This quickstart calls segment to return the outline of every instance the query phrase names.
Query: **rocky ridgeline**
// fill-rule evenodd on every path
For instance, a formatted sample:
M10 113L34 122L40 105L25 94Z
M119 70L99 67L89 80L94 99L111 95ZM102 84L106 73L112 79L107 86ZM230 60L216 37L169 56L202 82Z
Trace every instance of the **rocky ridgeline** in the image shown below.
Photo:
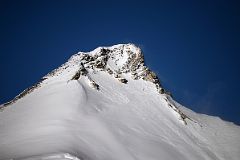
M22 92L10 101L9 101L5 103L4 103L2 107L0 107L0 111L2 110L9 105L13 104L14 103L18 100L22 98L28 94L29 94L35 90L35 89L39 88L43 80L44 82L45 78L43 78L38 82L33 85L34 86L29 87Z
M151 71L148 67L145 66L144 62L144 58L142 53L141 52L133 53L132 51L128 50L127 52L129 56L127 61L125 65L123 67L123 72L127 73L130 72L134 80L142 79L154 83L159 93L161 94L165 93L164 89L161 86L159 79L155 73Z
M165 95L165 100L170 108L177 112L186 125L186 120L187 116L181 112L177 106L171 101L171 94L163 89L160 83L159 79L156 74L147 67L144 62L144 56L139 48L132 44L125 44L114 48L110 47L102 47L95 50L89 53L84 53L82 52L74 55L69 59L70 60L58 68L54 70L42 78L41 81L30 87L25 90L17 96L12 100L4 104L0 109L3 110L7 106L15 102L23 97L28 94L34 91L35 89L40 87L42 82L47 79L53 77L61 75L67 69L71 69L71 66L75 66L75 65L79 66L77 70L70 80L78 80L83 77L85 77L89 84L92 89L100 90L100 86L91 78L91 74L96 74L99 70L107 73L115 78L120 82L124 84L128 84L128 80L126 79L124 74L130 74L133 80L137 80L141 79L153 83L156 87L159 94Z

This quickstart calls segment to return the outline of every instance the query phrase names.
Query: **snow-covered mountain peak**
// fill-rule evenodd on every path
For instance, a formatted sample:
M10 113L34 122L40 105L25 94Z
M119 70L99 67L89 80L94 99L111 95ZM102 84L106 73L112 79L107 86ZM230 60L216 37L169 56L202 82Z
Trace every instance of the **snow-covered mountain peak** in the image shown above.
M129 72L134 73L138 71L139 69L143 69L144 64L144 60L143 55L141 49L136 46L133 44L118 44L120 45L116 45L109 47L99 47L90 52L79 52L79 53L72 56L68 62L70 63L79 64L83 65L85 68L98 69L110 71L115 72L127 73Z
M143 57L141 51L142 50L133 44L119 44L109 47L99 47L89 52L80 52L72 56L69 61L79 62L81 61L84 63L86 63L86 61L92 61L97 60L102 61L102 59L106 57L105 61L108 61L110 66L117 69L121 69L127 62L130 58L137 55L141 55L141 57ZM111 62L114 62L114 64L111 64Z
M144 63L144 58L141 50L133 44L120 44L109 47L99 47L90 52L80 52L74 55L65 63L42 78L41 81L23 91L11 101L0 107L0 160L12 159L17 160L40 160L44 159L53 160L73 159L78 160L156 160L162 159L197 160L222 160L227 159L238 160L240 156L240 127L213 117L198 114L178 104L161 86L158 77Z
M30 93L37 88L46 84L52 83L56 83L56 81L63 81L78 80L82 77L85 77L91 86L99 91L99 85L93 78L102 73L106 73L111 77L119 81L119 82L127 84L129 80L139 80L139 79L151 82L155 87L156 90L161 94L166 93L162 87L158 78L156 74L149 69L144 63L144 57L142 52L140 48L133 44L119 44L108 47L99 47L89 52L79 52L71 56L69 60L58 68L49 73L45 76L38 82L25 90L17 96L11 101L4 104L6 106L15 102L19 99Z
M99 74L99 72L105 72L113 77L123 83L127 83L129 78L135 80L141 79L152 82L157 90L160 94L166 93L162 87L158 78L156 74L149 69L144 63L144 57L142 52L140 48L133 44L119 44L109 47L99 47L90 52L80 52L72 56L67 62L57 69L48 74L44 79L54 79L57 77L59 77L71 80L75 79L76 80L82 76L86 76L90 79L95 74Z
M101 81L106 78L115 80L126 85L128 84L131 87L138 84L137 82L138 80L147 82L149 86L149 91L155 91L156 93L165 96L164 100L168 105L171 109L184 124L187 124L186 119L188 116L182 113L175 104L172 99L171 95L163 89L158 78L156 74L147 67L144 62L144 57L142 52L140 48L133 44L119 44L114 46L106 47L99 47L89 52L79 52L70 57L68 61L58 68L54 70L42 78L41 81L30 87L25 90L17 96L11 101L4 104L4 107L0 107L3 109L7 106L14 103L20 99L31 93L40 87L43 87L50 84L55 84L58 82L64 82L79 81L81 80L88 84L89 87L96 90L101 91L105 86L101 84ZM140 82L139 91L145 90L145 86L142 86L142 82ZM127 83L131 82L131 84Z

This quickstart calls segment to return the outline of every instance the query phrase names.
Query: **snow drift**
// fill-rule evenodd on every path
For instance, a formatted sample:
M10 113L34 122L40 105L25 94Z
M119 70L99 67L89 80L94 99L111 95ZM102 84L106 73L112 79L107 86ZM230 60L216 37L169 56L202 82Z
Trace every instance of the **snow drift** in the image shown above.
M121 44L109 47L100 47L88 53L80 52L74 55L64 64L44 77L40 81L17 96L11 101L1 106L0 119L0 159L25 159L29 160L48 159L101 160L157 160L161 159L170 160L176 159L181 160L226 160L238 160L240 156L240 127L215 117L198 114L182 106L173 100L170 94L163 89L156 74L145 65L143 55L140 49L132 44Z

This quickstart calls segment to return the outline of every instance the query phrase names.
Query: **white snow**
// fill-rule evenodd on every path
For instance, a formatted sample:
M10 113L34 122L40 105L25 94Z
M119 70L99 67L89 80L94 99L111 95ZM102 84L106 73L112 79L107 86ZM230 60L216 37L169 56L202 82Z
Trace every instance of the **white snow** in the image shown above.
M78 69L81 61L80 58L83 53L79 53L71 57L69 61L62 66L52 75L46 75L47 79L43 81L40 87L10 105L6 106L0 114L0 160L14 159L41 160L45 159L104 160L157 160L161 159L170 160L176 159L181 160L238 160L240 156L240 127L228 122L223 121L218 118L196 113L188 109L173 101L190 119L186 119L187 124L184 124L178 113L168 106L166 99L167 95L158 93L153 83L141 79L137 80L133 80L128 72L121 75L128 80L128 84L123 84L111 75L104 71L92 69L88 69L88 76L100 86L100 90L95 89L89 85L89 78L86 76L81 76L79 80L70 80ZM114 60L109 60L108 64L113 70L121 68L126 62L128 57L127 50L134 52L140 52L140 49L131 44L120 44L108 48L113 51ZM92 55L98 54L102 48L98 48L88 54ZM117 65L113 62L118 59ZM119 54L123 49L123 55Z
M56 153L54 154L50 154L38 156L34 156L21 159L22 160L82 160L78 158L67 153Z

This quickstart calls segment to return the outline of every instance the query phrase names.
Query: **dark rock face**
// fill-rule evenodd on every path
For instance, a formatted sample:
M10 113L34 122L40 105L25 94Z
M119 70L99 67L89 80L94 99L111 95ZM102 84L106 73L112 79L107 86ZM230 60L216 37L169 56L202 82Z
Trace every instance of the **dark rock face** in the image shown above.
M101 68L104 69L106 65L107 64L103 61L97 60L95 64L96 69L97 68Z
M80 71L77 71L75 75L73 76L71 80L78 80L79 79L81 74L80 75Z
M102 48L100 52L101 52L101 55L106 55L111 52L110 50L106 48Z
M113 74L113 71L109 68L108 67L106 71L111 75Z
M75 76L74 74L71 80L77 80L80 78L81 74L82 76L86 76L88 72L84 66L83 62L82 64L81 62L79 69L75 74Z
M87 54L84 55L84 57L83 55L81 60L85 60L86 62L90 62L94 60L95 59L91 56Z
M99 90L100 89L98 84L94 81L92 81L90 82L93 88L97 90Z
M124 78L119 78L118 80L122 83L127 84L128 80L127 80Z

